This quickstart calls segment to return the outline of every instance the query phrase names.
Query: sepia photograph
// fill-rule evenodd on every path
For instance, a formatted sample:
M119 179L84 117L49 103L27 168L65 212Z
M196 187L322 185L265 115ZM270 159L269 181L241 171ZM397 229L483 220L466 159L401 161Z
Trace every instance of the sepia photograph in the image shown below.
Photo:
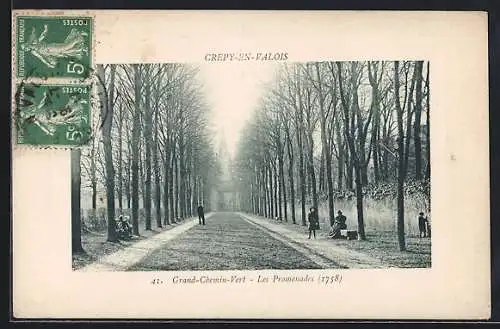
M229 64L197 63L116 64L98 65L95 87L97 96L96 107L92 111L97 128L88 148L71 150L71 213L73 269L80 271L154 271L387 268L431 268L430 142L429 61L393 61L257 62L263 58L275 58L281 54L247 54L248 60Z

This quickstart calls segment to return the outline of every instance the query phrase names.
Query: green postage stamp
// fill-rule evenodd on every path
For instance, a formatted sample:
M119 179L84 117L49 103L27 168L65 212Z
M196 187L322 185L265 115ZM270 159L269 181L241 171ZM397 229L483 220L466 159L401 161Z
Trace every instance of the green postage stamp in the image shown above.
M91 84L94 46L94 20L92 15L73 16L73 14L39 12L34 15L27 12L14 14L13 25L13 41L15 46L12 50L13 71L16 81L13 81L13 114L16 144L46 147L75 147L87 145L92 134L91 127L92 108L91 104L92 88Z
M81 85L69 84L65 85L47 84L18 84L16 97L17 109L15 115L16 119L17 143L42 146L78 146L87 144L91 136L91 87L87 85Z
M93 21L91 17L67 16L16 16L16 36L17 78L75 78L86 79L90 76L92 55L92 37Z

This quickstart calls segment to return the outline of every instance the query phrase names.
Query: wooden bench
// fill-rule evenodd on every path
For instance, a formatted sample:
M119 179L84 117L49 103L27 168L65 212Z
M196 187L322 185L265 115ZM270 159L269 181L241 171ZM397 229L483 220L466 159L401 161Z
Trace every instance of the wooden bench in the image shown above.
M340 230L340 235L348 240L357 240L358 238L358 232L354 230L350 230L344 229L346 230Z

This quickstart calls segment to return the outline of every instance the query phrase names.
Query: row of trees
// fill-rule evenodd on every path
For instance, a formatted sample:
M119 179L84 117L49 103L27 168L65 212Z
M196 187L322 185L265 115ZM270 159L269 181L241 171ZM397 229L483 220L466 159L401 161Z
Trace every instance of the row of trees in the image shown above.
M411 179L427 187L430 175L429 118L429 64L422 61L401 61L392 62L370 61L365 62L327 62L284 64L279 68L277 77L269 87L253 118L246 127L239 145L236 162L240 192L245 210L272 218L277 217L288 221L289 214L293 223L297 222L295 207L300 202L301 225L306 225L306 203L318 209L319 197L327 198L328 214L330 221L335 217L334 200L355 195L359 237L365 239L363 201L366 190L389 184L397 190L397 227L400 250L405 250L404 215L404 183Z
M116 241L115 221L117 209L122 214L124 209L130 210L133 234L139 235L139 209L141 201L144 209L145 230L151 230L153 218L157 227L175 223L177 219L191 216L200 202L210 209L210 187L218 175L219 167L212 145L213 135L208 128L208 109L205 103L196 67L180 64L134 64L130 65L98 65L96 79L99 109L95 114L96 133L89 146L83 150L72 150L72 166L73 228L74 250L81 249L80 235L81 223L80 191L91 191L92 209L96 211L99 187L104 186L106 198L108 241Z

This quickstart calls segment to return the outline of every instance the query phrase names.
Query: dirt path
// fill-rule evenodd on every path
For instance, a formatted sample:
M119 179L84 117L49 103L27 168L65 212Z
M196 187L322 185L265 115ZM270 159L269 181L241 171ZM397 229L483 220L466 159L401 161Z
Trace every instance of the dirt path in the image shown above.
M76 271L84 272L91 271L123 271L141 260L153 251L159 248L166 243L197 225L198 225L198 218L185 219L185 222L171 229L135 243L116 252L100 258L97 261L82 268ZM210 213L205 216L207 220L214 214Z
M299 248L304 253L310 257L316 257L319 255L339 265L344 268L355 268L359 269L366 268L388 268L390 266L380 260L360 252L355 251L336 246L328 239L321 238L308 240L307 235L298 233L283 226L274 224L268 220L262 219L242 213L238 213L241 217L265 230L275 233L275 237L287 244L295 248Z
M78 270L82 272L91 271L115 271L174 270L220 270L237 269L244 270L267 269L345 268L389 268L388 264L366 254L334 245L329 239L321 238L308 240L307 234L300 233L264 219L241 213L212 213L206 215L206 226L199 226L197 218L188 219L182 224L171 229L135 243L116 252L102 257L95 262Z

